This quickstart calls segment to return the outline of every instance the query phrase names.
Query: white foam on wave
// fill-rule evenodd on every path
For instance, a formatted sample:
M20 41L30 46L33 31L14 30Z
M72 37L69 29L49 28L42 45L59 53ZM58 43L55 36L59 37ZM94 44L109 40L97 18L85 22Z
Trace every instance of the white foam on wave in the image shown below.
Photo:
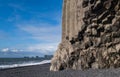
M39 65L49 63L52 61L50 60L43 60L45 61L37 62L25 63L19 64L7 65L0 65L0 69L5 69L9 68L22 67L26 66Z

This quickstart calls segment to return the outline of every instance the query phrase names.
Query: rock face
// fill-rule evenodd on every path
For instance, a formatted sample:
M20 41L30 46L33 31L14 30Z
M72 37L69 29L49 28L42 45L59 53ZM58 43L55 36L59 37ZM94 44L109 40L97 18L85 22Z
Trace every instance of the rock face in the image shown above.
M67 69L73 69L82 70L91 68L96 69L111 68L115 68L120 67L120 0L64 0L63 7L62 27L62 41L59 46L59 47L54 56L52 59L50 70L53 71L55 71Z

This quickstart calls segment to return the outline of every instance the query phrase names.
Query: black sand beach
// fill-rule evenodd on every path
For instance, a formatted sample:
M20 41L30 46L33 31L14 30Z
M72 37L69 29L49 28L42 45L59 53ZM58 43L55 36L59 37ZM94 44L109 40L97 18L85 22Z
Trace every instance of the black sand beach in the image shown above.
M0 77L120 77L120 69L110 69L104 70L106 69L102 70L95 70L91 69L84 71L67 70L66 72L66 70L58 72L50 72L49 69L50 64L42 64L44 65L39 65L31 66L23 67L8 69L0 70Z

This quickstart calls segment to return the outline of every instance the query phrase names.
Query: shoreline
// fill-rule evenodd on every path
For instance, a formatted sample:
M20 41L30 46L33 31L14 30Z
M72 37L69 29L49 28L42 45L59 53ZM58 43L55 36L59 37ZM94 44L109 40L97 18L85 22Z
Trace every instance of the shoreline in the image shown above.
M46 65L50 65L50 63L45 63L47 64L34 65L26 66L22 66L10 68L0 69L0 72L3 71L15 69L27 68L37 66L45 65L48 64Z
M15 68L20 67L31 66L35 65L39 65L49 63L52 61L50 60L44 60L40 62L29 62L18 64L5 65L0 65L0 70L3 69Z

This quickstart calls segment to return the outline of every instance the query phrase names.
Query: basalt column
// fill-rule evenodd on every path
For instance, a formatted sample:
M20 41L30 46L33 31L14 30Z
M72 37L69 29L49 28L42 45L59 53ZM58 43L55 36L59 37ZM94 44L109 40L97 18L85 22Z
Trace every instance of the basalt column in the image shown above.
M62 40L59 46L52 59L50 70L53 71L55 71L67 69L75 69L80 70L92 68L95 69L113 68L117 68L120 67L120 0L64 0L63 3L62 25Z

